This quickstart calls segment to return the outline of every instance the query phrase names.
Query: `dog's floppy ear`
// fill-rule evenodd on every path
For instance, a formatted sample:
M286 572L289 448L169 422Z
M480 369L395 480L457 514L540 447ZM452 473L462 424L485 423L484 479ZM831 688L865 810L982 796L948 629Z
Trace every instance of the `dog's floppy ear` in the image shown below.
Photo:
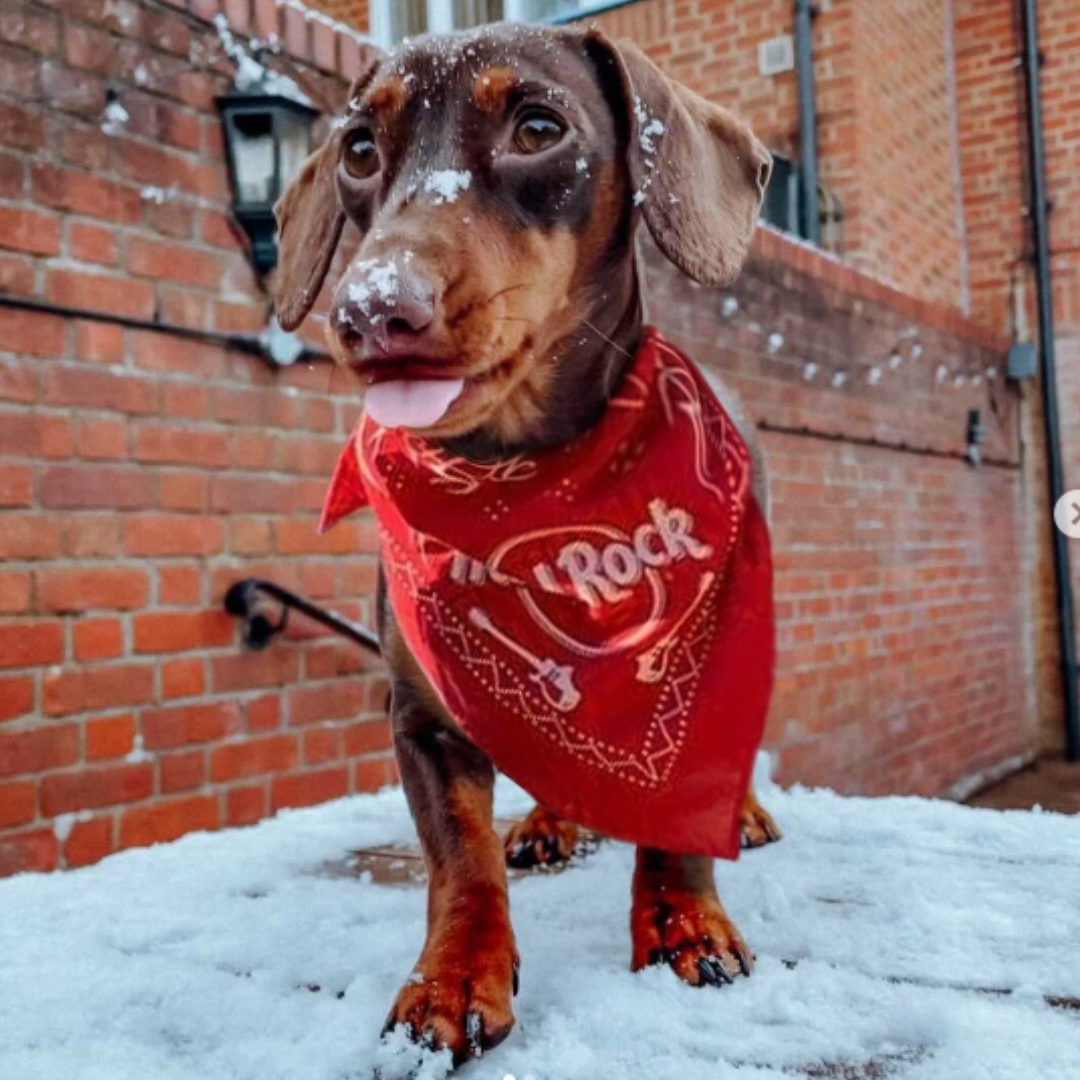
M737 277L748 249L771 170L771 156L746 125L727 110L708 101L668 77L632 43L614 44L596 29L586 33L586 46L608 76L616 79L629 127L629 173L636 202L652 235L661 250L679 269L701 284L718 287L729 284Z
M279 233L279 260L274 292L276 315L285 330L295 329L304 319L315 302L332 260L346 220L338 198L335 179L340 154L341 128L335 128L325 143L306 160L295 179L274 207ZM373 75L382 55L372 54L367 69L353 82L349 95L350 102L357 98Z

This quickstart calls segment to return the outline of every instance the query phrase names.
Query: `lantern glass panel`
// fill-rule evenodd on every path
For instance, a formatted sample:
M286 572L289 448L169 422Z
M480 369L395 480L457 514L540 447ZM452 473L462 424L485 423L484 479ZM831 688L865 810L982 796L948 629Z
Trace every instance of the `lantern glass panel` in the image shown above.
M269 204L275 198L274 183L275 178L274 155L273 117L269 112L236 114L233 119L234 138L233 143L238 203L242 206Z
M280 167L280 189L273 194L275 199L284 191L298 174L303 163L309 155L311 138L311 121L309 117L283 111L278 116Z

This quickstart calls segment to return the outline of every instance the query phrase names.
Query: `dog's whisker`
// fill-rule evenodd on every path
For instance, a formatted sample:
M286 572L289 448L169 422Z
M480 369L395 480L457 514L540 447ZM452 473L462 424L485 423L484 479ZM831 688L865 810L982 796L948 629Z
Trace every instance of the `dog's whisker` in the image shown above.
M618 351L628 358L633 359L633 355L620 345L601 331L586 319L582 319L582 324L592 331Z

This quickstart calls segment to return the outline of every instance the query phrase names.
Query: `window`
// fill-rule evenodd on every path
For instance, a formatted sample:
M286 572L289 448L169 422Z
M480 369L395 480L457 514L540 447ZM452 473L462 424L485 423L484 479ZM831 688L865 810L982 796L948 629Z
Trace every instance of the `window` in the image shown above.
M791 159L774 153L772 173L761 208L761 219L780 230L801 238L809 235L805 226L802 199L803 174ZM834 191L819 184L820 248L838 254L842 246L843 208Z
M593 0L370 0L371 37L386 47L406 37L432 32L446 32L469 28L504 19L512 21L563 21L601 11L617 4Z
M370 11L372 36L383 45L390 45L404 38L431 32L445 32L472 27L504 18L504 0L372 0Z

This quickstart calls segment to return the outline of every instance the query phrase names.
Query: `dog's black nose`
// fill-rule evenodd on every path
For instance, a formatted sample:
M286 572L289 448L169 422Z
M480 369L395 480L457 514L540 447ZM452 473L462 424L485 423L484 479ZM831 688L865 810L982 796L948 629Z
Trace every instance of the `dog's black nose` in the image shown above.
M412 255L407 252L400 256L356 260L340 283L332 306L331 322L335 332L349 352L361 355L373 350L387 354L420 339L436 319L435 290L431 282L412 265Z

